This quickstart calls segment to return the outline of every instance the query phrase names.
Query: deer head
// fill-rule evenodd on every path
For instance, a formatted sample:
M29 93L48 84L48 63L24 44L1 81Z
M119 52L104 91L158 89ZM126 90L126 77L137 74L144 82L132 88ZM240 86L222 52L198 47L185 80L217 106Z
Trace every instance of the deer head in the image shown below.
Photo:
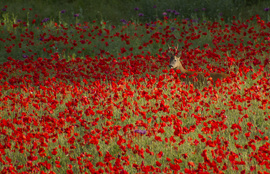
M187 72L186 71L183 67L180 60L181 54L181 53L180 51L177 55L178 47L179 46L175 47L175 50L174 53L171 49L171 47L169 47L169 51L168 54L170 58L170 62L169 67L172 69L181 69L179 70L183 73Z

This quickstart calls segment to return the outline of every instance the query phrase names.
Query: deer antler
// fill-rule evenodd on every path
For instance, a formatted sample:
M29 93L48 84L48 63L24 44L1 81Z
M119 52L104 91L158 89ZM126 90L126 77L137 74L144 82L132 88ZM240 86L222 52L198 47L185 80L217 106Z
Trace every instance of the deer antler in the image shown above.
M178 50L178 43L177 46L175 48L175 52L179 51Z
M172 53L171 47L168 45L168 46L169 51L167 52Z
M174 53L177 53L178 49L178 43L177 46L174 47L175 49ZM169 52L172 52L171 48L172 49L169 45L168 45Z

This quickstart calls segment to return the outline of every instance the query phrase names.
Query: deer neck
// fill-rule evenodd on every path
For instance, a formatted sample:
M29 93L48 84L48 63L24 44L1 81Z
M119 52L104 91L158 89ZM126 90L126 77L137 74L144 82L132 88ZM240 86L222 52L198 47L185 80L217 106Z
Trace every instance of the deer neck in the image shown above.
M178 69L182 72L180 73L186 73L188 71L186 70L185 70L181 63L181 61L177 69Z

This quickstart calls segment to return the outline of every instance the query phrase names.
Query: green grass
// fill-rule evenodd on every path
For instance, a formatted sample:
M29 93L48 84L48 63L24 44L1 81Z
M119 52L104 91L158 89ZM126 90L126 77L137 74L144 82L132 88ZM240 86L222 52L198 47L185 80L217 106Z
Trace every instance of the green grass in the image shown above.
M269 171L266 164L269 147L269 121L270 117L269 98L269 64L267 60L269 53L268 25L269 13L263 9L269 7L269 1L250 2L228 1L180 1L119 1L115 0L94 2L78 0L62 1L18 1L0 2L0 6L7 5L6 11L1 11L0 42L0 131L0 172L9 173L13 171L35 173L43 172L66 173L71 170L75 173L92 172L96 169L108 174L120 159L119 172L124 171L134 173L152 170L158 173L171 173L171 165L180 164L180 173L188 169L200 169L213 174L217 169L225 173L256 172ZM181 60L186 69L200 71L224 71L231 74L231 83L224 83L219 87L203 84L195 88L190 85L183 84L172 71L168 70L168 58L166 54L169 45L173 47L179 44L183 53ZM168 19L163 19L163 13L168 9L177 10L180 16L167 12ZM135 130L146 130L146 134L135 133ZM51 18L42 24L39 23L45 18ZM119 21L125 18L127 25ZM188 166L189 162L193 162L195 166ZM258 14L262 17L251 17ZM141 12L145 16L137 16ZM190 21L185 18L199 20ZM134 7L140 8L135 12Z
M149 22L154 20L163 18L163 12L167 12L168 15L172 17L178 16L182 18L189 18L198 20L198 18L205 20L214 20L220 17L224 18L228 21L232 20L232 16L236 16L237 19L242 19L244 20L256 14L260 15L264 20L269 19L269 13L263 10L269 7L269 2L265 0L251 3L244 1L236 1L230 0L226 1L220 0L216 1L216 0L203 1L197 0L193 1L183 0L179 1L173 0L166 1L156 0L145 1L141 0L130 0L126 1L118 0L84 1L85 0L63 1L49 1L51 0L43 1L42 0L32 1L18 0L14 1L12 0L7 2L4 1L0 2L0 6L4 9L4 5L7 5L6 12L13 14L15 19L20 19L24 21L28 20L31 21L34 17L39 22L45 18L49 18L55 22L64 21L70 23L71 20L75 22L73 15L75 14L79 14L79 22L98 20L96 21L105 21L115 25L119 23L121 19L125 19L127 21L134 21ZM167 11L169 9L174 10L180 14L178 15ZM59 12L66 9L66 13L62 14ZM139 12L145 15L143 16L138 16ZM137 7L138 11L133 10ZM25 11L21 10L25 7ZM32 10L28 11L30 7Z
M194 94L189 87L186 91L184 87L169 79L163 81L165 84L162 90L162 96L148 101L141 95L142 90L152 95L157 88L155 84L149 88L147 85L152 78L146 79L140 83L142 87L138 88L136 84L132 84L132 79L126 78L127 79L119 83L118 87L125 83L120 91L115 88L109 89L105 86L101 88L91 88L86 84L76 87L71 83L65 84L70 86L76 98L69 95L63 95L59 93L54 97L53 91L58 90L59 80L55 81L53 86L45 89L33 89L30 85L28 88L29 92L22 93L20 89L8 90L1 94L4 96L11 96L11 93L21 95L14 95L16 99L25 100L28 98L31 100L27 108L15 103L12 98L0 107L5 107L1 119L13 124L15 128L5 127L6 133L1 138L14 135L19 140L24 135L26 138L22 142L21 146L25 148L24 153L20 153L16 147L15 143L11 142L9 150L4 154L13 161L17 161L15 166L24 165L34 148L33 141L27 143L27 137L31 135L49 137L56 136L45 143L48 144L48 148L39 146L42 138L36 139L38 149L44 149L47 156L35 154L38 158L32 165L42 163L45 159L53 166L48 170L44 167L38 168L45 171L52 171L59 173L65 173L68 169L67 164L71 164L74 173L79 173L79 169L80 165L70 161L71 158L77 159L82 153L91 155L94 157L79 157L82 159L88 159L94 164L99 161L104 161L104 156L108 151L113 157L122 156L120 157L128 156L130 164L134 163L139 165L143 162L145 166L155 166L155 162L158 161L164 166L168 165L166 158L175 159L180 159L183 161L180 165L182 172L184 168L189 168L187 162L191 161L196 164L203 163L203 157L199 155L206 149L210 161L215 160L211 155L211 150L215 150L215 148L207 146L202 142L195 146L192 142L195 140L201 141L198 135L202 135L208 141L215 141L226 154L230 156L234 153L240 155L237 160L241 159L248 164L239 167L238 171L232 171L233 167L227 157L219 166L227 165L229 173L237 173L243 170L249 170L249 166L258 164L253 160L249 161L249 155L254 151L249 147L246 149L240 149L235 147L235 143L243 146L247 145L249 141L242 132L251 132L250 138L257 136L262 138L270 135L267 130L269 127L269 122L265 121L266 115L269 115L269 111L260 109L261 102L256 100L246 101L244 95L246 90L258 82L249 78L243 83L244 79L240 78L239 83L231 84L217 89L219 98L215 100L213 95L207 91L202 93L204 97L197 102L187 102ZM50 99L52 96L55 100L64 102L59 105L51 112L34 108L31 104L47 95ZM112 99L113 103L120 106L120 109L114 108L112 118L108 119L105 115L86 116L84 112L89 106L95 111L107 111L110 106L105 103L115 95L121 96L117 99ZM117 133L113 133L116 125L122 127L126 126L132 124L138 129L147 130L147 135L136 135L129 129L124 133L122 128ZM102 157L97 153L96 146L92 144L85 145L83 137L89 135L100 137L98 144L103 155ZM236 106L247 107L247 110L240 111L224 104L233 101L231 97L238 97L245 99L242 101L233 100ZM86 105L78 101L87 95L89 99L93 97L100 100L99 105L88 104ZM24 121L24 123L14 122L15 120L19 121L17 114L21 116L23 112L27 113L24 118L36 119L36 125L31 122ZM170 107L168 111L159 111L155 113L147 110L151 108L157 110L162 102ZM130 145L134 150L127 148L124 152L117 143L120 136L127 141L122 146ZM241 129L235 140L231 134L237 130L231 127L235 124L239 125ZM76 140L73 145L77 148L72 150L67 140L75 135ZM144 151L144 159L134 152L136 146ZM148 128L144 128L139 126L135 126L138 119L148 124ZM131 165L127 165L123 169L131 173L138 172ZM266 141L258 141L254 143L256 150L263 145ZM61 119L65 120L63 125L56 129L56 123ZM180 126L181 133L177 136L173 133L177 130L174 126ZM124 90L133 92L133 96L125 96ZM267 93L257 93L263 99L267 99ZM100 118L96 126L91 126L91 124L96 118ZM80 125L81 120L85 120L86 127L81 126L77 127L74 125ZM77 104L69 106L64 104L74 101L78 100ZM104 126L108 120L114 122L112 126ZM93 89L101 92L99 97L94 95ZM61 168L57 168L54 163L55 160L60 162ZM199 101L210 104L209 108L201 105ZM79 120L70 121L66 118L74 118L80 116ZM38 105L42 108L50 106L46 104L39 103ZM96 130L101 130L102 134L89 133ZM151 155L145 152L147 148L156 155ZM13 102L15 105L15 110L21 112L10 112L13 106ZM126 120L120 120L124 113L128 116ZM174 85L177 86L175 93L171 94ZM50 154L56 147L57 155ZM249 131L247 123L252 123L253 125ZM48 71L51 77L55 76L53 71ZM162 142L155 140L155 137L160 137ZM69 149L66 153L61 147L65 147ZM257 130L264 131L263 137ZM168 100L163 100L164 95L168 96ZM174 137L174 144L169 138ZM198 105L201 109L194 111ZM183 145L178 144L184 139ZM156 157L162 151L162 156ZM168 137L168 144L164 139ZM75 91L77 87L78 91L76 96ZM152 121L147 123L149 117ZM198 91L203 91L202 86ZM32 96L38 96L35 100ZM164 128L164 132L158 132ZM183 156L187 155L187 161ZM240 89L234 88L239 85ZM149 108L144 111L143 107ZM256 79L261 79L261 75ZM186 101L187 105L182 105ZM110 161L114 164L115 160ZM181 105L184 107L179 109ZM245 119L244 115L248 115ZM18 130L22 127L22 131ZM192 127L193 131L189 131ZM121 110L125 108L124 112ZM54 133L60 131L55 135Z

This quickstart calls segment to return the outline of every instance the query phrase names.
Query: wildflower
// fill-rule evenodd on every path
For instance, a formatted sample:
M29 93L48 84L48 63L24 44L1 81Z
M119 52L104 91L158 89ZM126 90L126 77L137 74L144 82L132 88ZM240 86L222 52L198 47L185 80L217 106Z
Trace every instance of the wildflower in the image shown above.
M174 14L176 15L180 15L179 11L178 13L176 10Z
M194 162L190 161L189 163L188 161L188 166L195 167L195 166Z
M264 11L267 11L265 12L269 11L270 8L265 8Z
M28 56L23 54L22 57L24 58L28 58Z
M122 24L127 24L128 23L125 19L121 19L120 22L124 23Z
M135 7L134 10L137 11L140 9L137 7Z
M153 8L157 8L156 4L155 6L154 4Z
M202 11L205 11L206 9L207 8L202 8Z
M137 14L140 16L144 16L144 14L142 13Z
M168 14L165 12L161 13L165 16Z
M6 8L3 8L2 11L6 11Z
M136 133L142 134L146 134L146 130L135 130Z
M74 14L74 17L79 17L79 14Z
M49 18L44 18L42 21L42 23L46 22L50 20Z
M62 10L61 13L65 13L66 11L67 10Z

